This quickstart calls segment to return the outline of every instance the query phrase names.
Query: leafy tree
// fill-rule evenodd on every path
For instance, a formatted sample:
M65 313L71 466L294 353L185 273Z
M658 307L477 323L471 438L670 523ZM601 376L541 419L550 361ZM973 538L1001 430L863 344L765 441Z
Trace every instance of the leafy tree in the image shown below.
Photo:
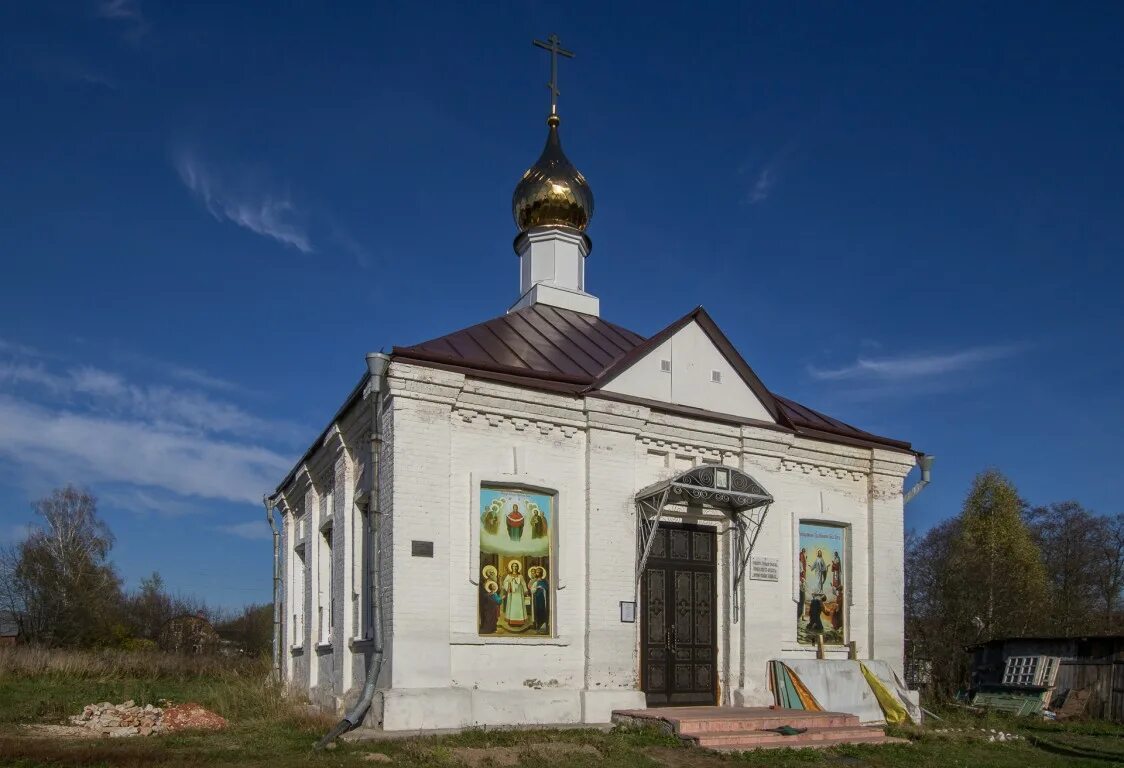
M1040 551L1022 517L1023 503L1012 483L996 470L988 470L975 477L964 506L959 525L959 534L950 551L949 565L951 570L946 581L946 604L957 607L956 620L967 618L979 631L979 640L989 640L997 637L1024 634L1047 623L1049 618L1042 612L1047 603L1047 578Z
M273 633L273 607L271 603L246 605L242 610L241 614L218 624L216 628L224 640L233 641L244 654L258 656L271 653Z
M933 695L950 696L969 682L966 646L997 637L1024 634L1045 627L1049 619L1049 593L1041 553L1021 515L1024 506L1014 486L998 471L989 470L975 477L960 515L939 525L921 537L912 534L907 541L905 598L907 647L910 657L932 662Z

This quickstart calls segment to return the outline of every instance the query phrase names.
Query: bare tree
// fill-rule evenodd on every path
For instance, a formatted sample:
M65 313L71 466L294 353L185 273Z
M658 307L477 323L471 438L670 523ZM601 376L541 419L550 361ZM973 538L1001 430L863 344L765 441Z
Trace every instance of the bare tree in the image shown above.
M15 545L7 545L0 548L0 610L10 613L20 630L20 634L26 636L29 629L25 626L26 606L26 595L22 584L17 574L17 569L19 562L19 548Z
M1103 619L1098 614L1098 604L1103 596L1098 588L1098 582L1108 575L1108 559L1112 558L1105 546L1109 533L1109 521L1092 513L1075 501L1066 501L1032 508L1024 515L1041 553L1051 593L1051 631L1067 635L1091 631L1102 627Z
M18 559L14 568L15 581L23 595L24 612L33 638L49 644L86 645L109 641L121 604L120 582L107 557L114 541L108 526L97 516L96 499L86 491L67 486L34 503L32 508L43 520L44 526L35 530L18 548Z
M155 641L158 637L165 623L177 614L177 608L173 599L166 591L163 579L158 572L153 572L150 576L142 579L139 590L127 597L125 604L130 630L134 636Z
M1103 611L1103 631L1119 631L1124 628L1122 618L1116 615L1124 590L1124 514L1119 514L1112 518L1104 518L1103 539L1100 544L1100 561L1094 580L1100 600L1100 607Z

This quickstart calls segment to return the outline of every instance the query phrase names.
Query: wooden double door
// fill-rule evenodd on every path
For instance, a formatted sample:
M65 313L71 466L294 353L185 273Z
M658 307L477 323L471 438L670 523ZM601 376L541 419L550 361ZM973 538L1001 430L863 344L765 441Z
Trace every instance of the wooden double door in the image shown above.
M712 705L717 703L717 552L716 532L713 528L680 524L661 524L656 533L642 580L641 599L641 682L649 706L688 705Z

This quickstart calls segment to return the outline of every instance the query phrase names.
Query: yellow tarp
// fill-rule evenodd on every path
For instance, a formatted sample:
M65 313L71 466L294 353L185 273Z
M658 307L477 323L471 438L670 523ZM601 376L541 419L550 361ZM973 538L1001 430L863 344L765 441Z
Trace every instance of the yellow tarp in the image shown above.
M862 673L871 689L874 693L883 712L887 723L894 724L908 723L911 719L906 709L884 685L865 665L860 663Z

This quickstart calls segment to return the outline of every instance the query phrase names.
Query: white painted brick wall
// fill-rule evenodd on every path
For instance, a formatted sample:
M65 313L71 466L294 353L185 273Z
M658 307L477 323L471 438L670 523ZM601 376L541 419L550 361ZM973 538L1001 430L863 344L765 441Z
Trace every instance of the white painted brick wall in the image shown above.
M857 640L860 656L885 659L900 671L902 647L902 478L912 463L912 456L805 441L784 433L701 422L603 400L581 399L470 380L456 374L394 363L391 370L391 397L383 417L380 530L386 659L381 685L389 689L382 708L387 729L506 723L604 721L613 707L635 705L639 668L637 625L619 622L619 602L634 598L636 520L633 498L638 488L706 459L744 467L776 497L754 553L780 559L780 582L745 581L741 623L720 630L725 703L770 704L764 680L769 659L815 654L811 648L796 644L795 521L818 520L848 525L850 565L849 639ZM476 637L477 590L472 569L479 482L505 482L530 477L559 494L554 617L558 636L548 643L496 644ZM319 700L344 697L362 683L366 649L337 641L317 664L307 665L314 639L315 549L309 544L305 653L289 660L293 686L312 687ZM336 465L334 549L340 638L346 641L350 603L347 582L352 493L343 493L361 480L361 469L341 457ZM727 556L723 558L719 608L729 617ZM413 540L433 542L433 558L413 557ZM316 490L303 490L303 505L317 504Z

